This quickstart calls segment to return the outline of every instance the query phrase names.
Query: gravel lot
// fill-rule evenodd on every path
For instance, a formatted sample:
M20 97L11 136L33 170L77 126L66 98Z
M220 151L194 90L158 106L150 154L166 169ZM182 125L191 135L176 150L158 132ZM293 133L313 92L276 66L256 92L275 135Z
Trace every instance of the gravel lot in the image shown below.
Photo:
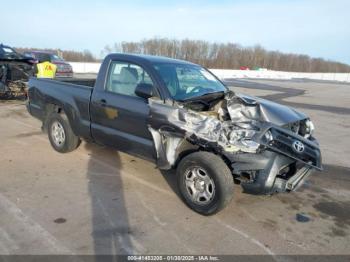
M138 158L92 144L82 143L77 151L67 154L59 154L52 149L46 135L40 131L41 123L27 113L24 102L14 101L8 102L0 101L0 151L0 254L216 254L268 254L272 255L289 254L350 254L350 141L349 137L350 123L350 85L304 80L283 81L271 80L229 80L228 84L237 92L265 97L296 108L310 115L316 127L316 135L321 144L325 171L314 173L298 192L268 196L256 196L243 194L240 187L236 186L233 201L225 210L215 216L203 217L189 210L179 198L173 172L160 172L153 164Z

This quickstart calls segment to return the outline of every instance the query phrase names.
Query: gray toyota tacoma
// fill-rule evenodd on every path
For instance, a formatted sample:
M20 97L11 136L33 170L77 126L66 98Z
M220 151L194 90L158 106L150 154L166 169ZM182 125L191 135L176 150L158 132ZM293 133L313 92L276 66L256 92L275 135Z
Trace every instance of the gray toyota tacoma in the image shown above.
M97 79L77 79L53 80L31 78L29 84L27 108L31 115L41 120L53 148L60 153L70 152L77 148L81 139L113 147L120 150L155 162L158 168L163 170L176 169L179 190L185 203L196 212L206 215L213 214L224 208L232 199L234 183L239 183L245 192L255 194L272 194L276 192L287 192L295 190L314 169L322 170L319 145L313 135L314 125L307 116L291 108L264 99L237 94L230 90L215 76L205 68L189 62L162 57L126 54L112 54L107 56L101 66Z

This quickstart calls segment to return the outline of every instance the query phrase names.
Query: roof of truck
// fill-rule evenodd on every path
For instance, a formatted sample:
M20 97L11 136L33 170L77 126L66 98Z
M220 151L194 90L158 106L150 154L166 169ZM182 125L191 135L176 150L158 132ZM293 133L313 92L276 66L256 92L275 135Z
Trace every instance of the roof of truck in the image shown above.
M174 63L181 64L196 65L196 64L183 60L175 59L167 57L162 56L146 55L142 54L122 53L114 53L109 55L112 59L115 58L115 59L122 58L130 59L131 58L137 60L145 60L152 63Z

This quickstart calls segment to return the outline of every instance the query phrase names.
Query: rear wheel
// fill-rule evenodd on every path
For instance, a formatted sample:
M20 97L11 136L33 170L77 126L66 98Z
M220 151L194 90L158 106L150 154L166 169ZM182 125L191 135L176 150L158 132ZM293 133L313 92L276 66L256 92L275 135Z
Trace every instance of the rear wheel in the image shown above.
M210 215L216 213L221 210L231 201L233 194L233 178L230 170L222 159L218 156L212 153L206 152L196 152L187 156L181 160L177 169L177 173L178 185L182 196L185 202L190 208L199 213L205 215Z
M49 117L47 122L48 124L48 136L51 144L53 148L57 151L61 153L65 153L70 152L77 148L80 142L79 137L74 134L71 128L68 120L65 114L52 113Z

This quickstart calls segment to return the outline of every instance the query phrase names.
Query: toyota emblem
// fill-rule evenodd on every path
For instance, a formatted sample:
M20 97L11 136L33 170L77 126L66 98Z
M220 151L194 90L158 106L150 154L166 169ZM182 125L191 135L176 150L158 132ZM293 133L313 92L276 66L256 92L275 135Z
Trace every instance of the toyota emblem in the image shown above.
M303 143L297 140L295 141L294 141L292 145L294 150L299 153L302 153L304 151L305 147Z

